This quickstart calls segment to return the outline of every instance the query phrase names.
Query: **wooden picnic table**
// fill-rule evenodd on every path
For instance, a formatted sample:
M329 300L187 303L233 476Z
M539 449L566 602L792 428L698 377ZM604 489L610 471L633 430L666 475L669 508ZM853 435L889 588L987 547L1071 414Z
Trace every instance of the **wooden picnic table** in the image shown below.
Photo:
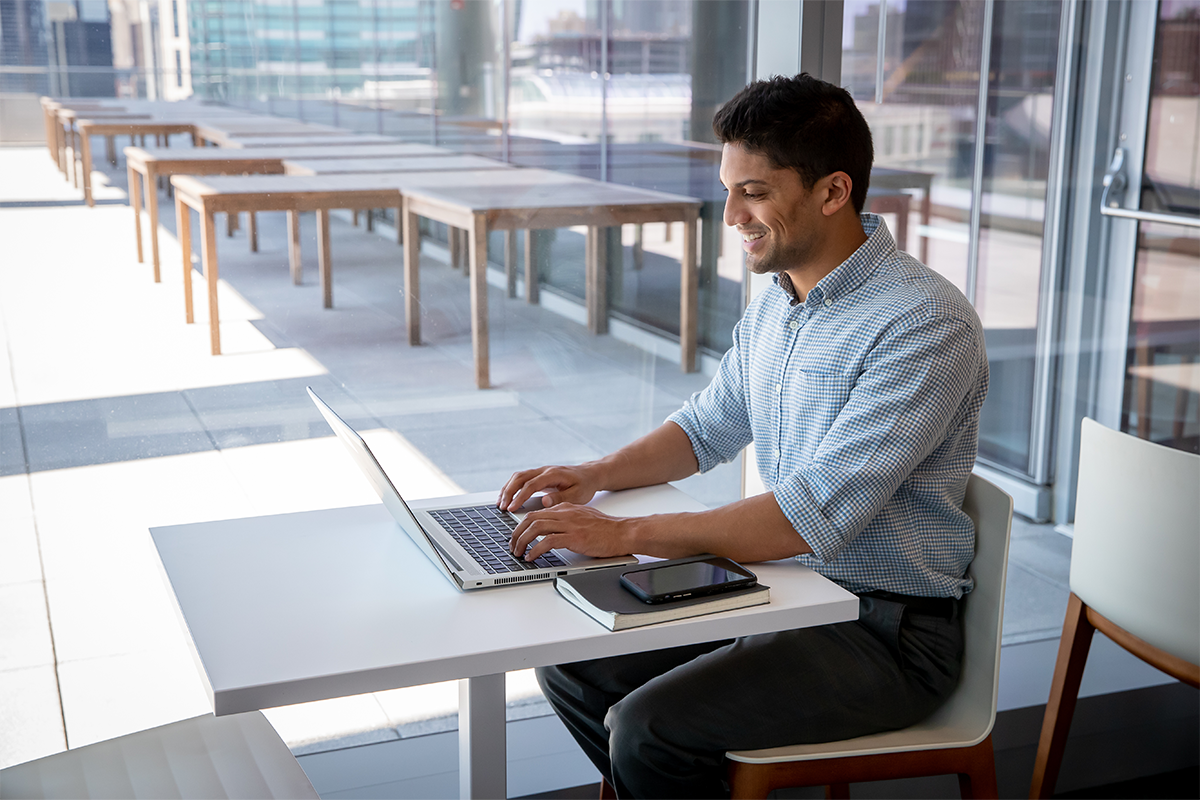
M469 258L472 331L477 387L490 386L486 281L488 233L493 230L536 230L587 225L585 269L585 303L589 330L596 335L608 332L606 228L629 223L684 222L684 243L681 264L681 366L686 373L696 369L698 307L698 277L696 267L696 234L701 201L693 198L580 179L564 182L562 173L522 168L511 172L494 172L472 182L449 180L406 187L403 193L403 226L405 246L405 285L406 313L410 345L420 343L417 217L423 216L469 232ZM535 262L527 250L526 292L530 292L537 283ZM523 175L533 179L517 185L510 179Z
M92 159L90 143L90 137L96 135L110 136L117 135L145 135L168 136L172 134L185 134L194 135L192 122L147 119L131 120L77 119L81 151L81 160L82 182L85 201L89 207L94 207L91 183Z
M250 174L281 174L285 172L284 159L291 158L301 159L319 156L323 160L364 156L368 157L397 156L429 158L455 156L453 151L422 144L379 144L364 146L310 146L238 149L230 148L202 148L180 149L128 147L124 150L127 165L130 205L134 215L138 262L144 262L141 228L141 213L144 201L149 217L149 231L154 280L158 283L161 279L158 235L158 198L156 190L157 178L180 174L205 175ZM248 234L251 251L257 251L257 227L255 213L250 211Z
M303 176L363 173L424 171L434 169L449 171L453 170L513 168L510 164L480 156L455 154L441 148L436 148L440 154L434 162L428 155L405 156L339 157L327 158L323 154L284 158L284 174ZM412 145L416 147L433 147L428 145Z
M210 142L224 147L229 140L265 137L338 136L352 135L352 131L321 124L307 123L292 119L254 118L243 118L227 120L211 120L197 123L195 133L201 145Z
M188 323L194 322L191 275L190 210L198 211L201 228L201 267L208 293L211 352L216 356L221 353L217 293L219 274L214 217L218 213L238 213L242 211L289 211L289 251L293 282L300 283L300 270L298 226L294 221L298 212L316 211L318 226L318 269L324 307L332 307L331 250L329 236L329 210L334 208L367 209L393 207L400 211L403 189L425 182L481 182L492 170L445 172L437 170L424 172L304 176L271 175L198 177L177 175L170 180L174 186L179 240L183 249L185 318ZM501 169L513 175L510 184L539 184L570 183L579 180L570 176L533 170ZM418 241L414 231L407 241Z
M261 136L246 138L231 138L222 142L221 147L228 149L245 149L265 147L296 146L363 146L383 144L402 144L407 143L396 137L371 134L339 134L337 135L283 135Z

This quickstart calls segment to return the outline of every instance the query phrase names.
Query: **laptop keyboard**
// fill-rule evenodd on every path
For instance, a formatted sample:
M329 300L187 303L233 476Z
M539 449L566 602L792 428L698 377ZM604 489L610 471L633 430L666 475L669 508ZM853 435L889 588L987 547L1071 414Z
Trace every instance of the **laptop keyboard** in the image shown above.
M428 512L460 545L472 555L483 569L493 574L566 566L565 562L551 551L531 562L514 557L509 550L511 535L518 523L515 517L491 505L436 510Z

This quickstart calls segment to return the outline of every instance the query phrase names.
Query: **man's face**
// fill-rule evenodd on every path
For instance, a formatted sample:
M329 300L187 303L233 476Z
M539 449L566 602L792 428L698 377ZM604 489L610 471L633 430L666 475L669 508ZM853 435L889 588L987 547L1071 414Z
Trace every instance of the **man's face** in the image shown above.
M821 238L824 218L820 211L820 202L804 186L796 170L774 168L765 156L749 152L735 142L723 146L720 178L727 191L724 218L725 224L736 229L742 238L747 267L756 274L765 274L803 266Z

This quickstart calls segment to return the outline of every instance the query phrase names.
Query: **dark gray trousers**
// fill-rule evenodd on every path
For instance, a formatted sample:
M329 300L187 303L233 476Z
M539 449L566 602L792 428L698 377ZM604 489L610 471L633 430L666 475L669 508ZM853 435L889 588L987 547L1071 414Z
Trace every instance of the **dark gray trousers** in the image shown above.
M955 603L952 619L918 613L898 602L862 597L858 621L542 668L536 674L546 697L589 758L623 798L700 798L725 796L723 753L732 749L750 749L838 740L908 726L926 717L944 701L958 681L962 655L962 630Z

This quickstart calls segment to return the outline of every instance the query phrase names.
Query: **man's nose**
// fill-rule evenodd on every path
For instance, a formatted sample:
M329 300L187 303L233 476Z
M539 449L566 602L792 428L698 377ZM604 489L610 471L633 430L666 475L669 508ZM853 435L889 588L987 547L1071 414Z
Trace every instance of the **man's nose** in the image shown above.
M733 193L731 192L726 196L723 219L724 224L731 227L746 223L749 219L744 202Z

